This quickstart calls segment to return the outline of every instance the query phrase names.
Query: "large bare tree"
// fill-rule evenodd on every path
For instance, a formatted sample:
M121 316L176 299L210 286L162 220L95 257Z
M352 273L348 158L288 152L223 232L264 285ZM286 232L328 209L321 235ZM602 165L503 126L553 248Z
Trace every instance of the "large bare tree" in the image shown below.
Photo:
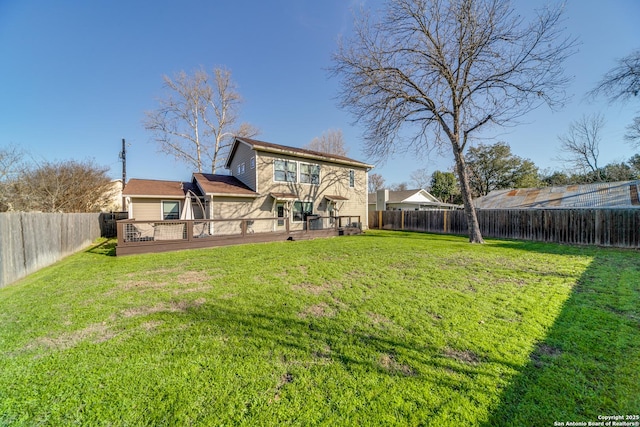
M611 102L624 102L634 98L636 99L640 93L640 49L632 51L629 55L618 60L615 66L607 72L593 90L589 92L590 97L594 98L603 95ZM631 124L627 126L627 132L625 135L625 140L635 146L640 148L640 116L636 116L633 120Z
M347 150L344 143L343 131L339 129L329 129L320 136L315 138L307 144L304 148L315 151L342 156L347 156Z
M515 12L508 0L388 0L380 18L372 19L365 13L356 23L354 37L341 44L334 58L333 72L342 78L341 106L353 113L359 123L364 125L367 150L372 157L383 158L393 153L401 145L428 148L449 146L453 153L468 222L470 242L483 242L472 199L464 153L467 147L478 133L491 125L503 126L516 124L521 116L543 104L553 108L560 107L566 99L565 88L568 82L562 66L565 59L575 51L576 40L562 34L562 7L546 8L536 12L535 18L528 22Z
M221 68L215 68L211 77L204 69L197 70L192 74L181 71L172 78L163 75L164 85L168 92L167 97L158 99L159 106L157 110L145 112L144 128L152 132L154 140L159 144L162 151L189 165L199 172L207 170L215 173L217 168L223 163L234 136L254 137L259 131L248 123L239 123L239 109L242 99L231 77L231 71Z
M583 174L592 174L596 181L603 181L598 163L600 153L601 131L605 124L604 117L599 113L591 115L584 115L579 119L571 123L568 130L565 134L559 136L560 146L560 151L565 154L558 159L572 166L573 171Z

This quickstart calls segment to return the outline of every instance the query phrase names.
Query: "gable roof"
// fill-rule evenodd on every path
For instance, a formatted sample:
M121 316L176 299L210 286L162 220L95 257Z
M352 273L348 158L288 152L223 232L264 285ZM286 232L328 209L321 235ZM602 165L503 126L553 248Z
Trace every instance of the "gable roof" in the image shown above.
M512 209L535 208L575 208L640 207L639 192L640 180L608 183L598 183L538 188L512 189L491 191L488 195L479 198L474 201L477 209Z
M254 150L274 153L329 162L370 169L374 166L343 156L337 155L299 148L280 145L248 138L236 137L233 144L229 155L225 164L225 168L229 168L233 157L237 148L238 144L243 143L248 145Z
M164 197L173 198L184 198L187 191L190 190L194 190L194 186L189 182L159 180L139 179L133 178L127 182L123 191L123 196L131 196L155 198L160 198Z
M202 191L207 195L224 196L249 197L257 197L259 193L256 193L234 176L203 173L194 173L193 178L194 184L197 184Z
M433 203L441 203L438 199L423 189L413 189L411 190L399 190L397 191L389 190L387 203L414 203L418 204ZM377 203L377 193L368 193L368 203L373 204Z

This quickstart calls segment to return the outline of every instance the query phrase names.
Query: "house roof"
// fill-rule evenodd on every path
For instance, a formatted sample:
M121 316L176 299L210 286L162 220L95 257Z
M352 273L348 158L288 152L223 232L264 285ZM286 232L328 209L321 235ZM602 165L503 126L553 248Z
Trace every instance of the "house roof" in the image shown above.
M236 149L239 143L243 143L247 144L253 149L257 151L261 151L287 155L309 159L321 160L328 162L343 164L370 169L374 166L343 156L337 155L299 148L280 145L248 138L236 137L226 163L224 167L229 168Z
M189 182L159 180L139 179L133 178L127 182L123 191L123 196L131 196L157 198L165 197L168 198L184 198L187 191L190 190L194 190L194 186Z
M414 189L410 190L401 190L395 191L389 190L387 203L417 203L422 204L432 202L436 202L440 203L438 199L423 189ZM377 193L368 193L368 203L373 204L377 203Z
M432 195L424 189L414 189L410 190L401 190L395 191L389 190L388 195L387 204L411 204L419 206L428 206L444 208L458 208L459 205L441 202L436 197ZM368 204L373 205L377 204L377 193L368 193Z
M194 173L193 176L194 180L199 186L205 194L219 196L252 197L257 197L259 193L256 193L234 176L203 173Z
M598 183L538 188L498 190L492 191L488 195L478 198L474 202L477 209L511 209L534 208L593 208L616 207L640 207L639 194L640 180L608 183Z

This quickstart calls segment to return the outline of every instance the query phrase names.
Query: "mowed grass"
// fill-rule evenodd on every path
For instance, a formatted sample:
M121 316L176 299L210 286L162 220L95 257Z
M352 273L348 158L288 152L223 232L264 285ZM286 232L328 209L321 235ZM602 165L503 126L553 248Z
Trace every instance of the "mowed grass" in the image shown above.
M274 243L115 258L112 240L78 254L0 290L0 425L235 425L258 426L285 425L486 425L553 425L554 421L597 421L598 415L635 414L640 410L640 262L639 252L522 242L489 240L485 245L471 245L462 237L369 230L365 235L310 241Z

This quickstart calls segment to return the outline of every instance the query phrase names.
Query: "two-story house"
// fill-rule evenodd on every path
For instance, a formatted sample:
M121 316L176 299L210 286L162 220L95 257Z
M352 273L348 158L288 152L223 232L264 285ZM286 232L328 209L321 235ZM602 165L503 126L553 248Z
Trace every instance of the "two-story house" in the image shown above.
M283 218L276 226L284 227L287 217L290 229L303 229L309 214L323 217L346 216L359 216L362 226L366 229L367 213L367 173L373 166L346 157L279 145L251 139L237 137L234 141L225 166L230 171L230 175L194 173L191 182L160 181L132 179L128 182L123 193L126 200L129 218L139 220L187 219L196 218L216 219Z

